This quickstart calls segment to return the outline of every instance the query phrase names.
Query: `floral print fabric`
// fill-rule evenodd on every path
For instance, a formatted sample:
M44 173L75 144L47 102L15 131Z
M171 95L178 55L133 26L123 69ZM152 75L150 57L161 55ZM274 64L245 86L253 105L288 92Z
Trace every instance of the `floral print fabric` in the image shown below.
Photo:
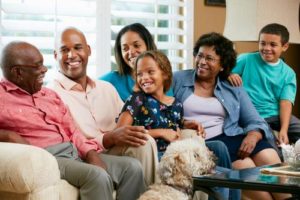
M132 116L134 120L133 125L143 126L147 129L173 129L175 132L178 128L182 128L183 122L183 107L181 103L175 99L175 100L171 105L167 105L159 101L152 96L144 93L145 92L136 92L128 98L121 112L129 111ZM159 152L164 152L169 143L161 138L156 138L157 146Z

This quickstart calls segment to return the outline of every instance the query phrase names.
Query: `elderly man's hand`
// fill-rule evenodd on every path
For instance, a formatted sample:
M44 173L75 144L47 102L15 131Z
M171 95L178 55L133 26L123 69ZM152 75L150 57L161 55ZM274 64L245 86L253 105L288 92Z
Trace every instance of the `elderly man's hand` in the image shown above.
M91 150L87 152L85 159L86 162L93 165L100 167L106 170L107 168L105 164L100 158L98 154L95 150Z
M17 133L12 131L5 130L1 129L3 130L0 130L0 141L5 142L17 143L24 144L30 144L29 142Z
M104 146L105 148L109 148L114 145L120 146L124 146L126 145L136 147L138 147L145 144L148 139L146 135L148 131L142 126L135 126L128 125L117 128L111 132L104 135Z

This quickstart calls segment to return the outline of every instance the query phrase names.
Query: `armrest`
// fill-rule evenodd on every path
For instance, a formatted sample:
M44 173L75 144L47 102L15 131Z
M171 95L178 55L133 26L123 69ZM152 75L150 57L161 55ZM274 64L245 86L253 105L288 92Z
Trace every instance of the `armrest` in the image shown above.
M54 156L53 156L44 149L28 145L12 143L6 143L0 142L0 191L10 192L17 193L27 193L38 189L39 188L44 188L49 186L58 184L60 177L60 173L57 162Z

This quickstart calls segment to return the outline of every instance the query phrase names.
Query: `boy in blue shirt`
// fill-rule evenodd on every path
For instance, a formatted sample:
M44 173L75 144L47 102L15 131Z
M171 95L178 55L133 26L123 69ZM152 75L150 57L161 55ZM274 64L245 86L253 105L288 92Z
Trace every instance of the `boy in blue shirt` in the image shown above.
M280 58L281 54L287 50L289 45L289 33L286 27L280 24L273 23L263 27L259 33L259 51L253 53L241 54L237 60L237 64L232 71L232 73L228 79L232 85L238 86L242 84L246 90L258 112L269 124L272 129L278 131L278 142L287 144L290 143L294 143L300 136L300 120L291 114L292 112L292 104L294 104L296 93L296 75L292 68L291 68Z

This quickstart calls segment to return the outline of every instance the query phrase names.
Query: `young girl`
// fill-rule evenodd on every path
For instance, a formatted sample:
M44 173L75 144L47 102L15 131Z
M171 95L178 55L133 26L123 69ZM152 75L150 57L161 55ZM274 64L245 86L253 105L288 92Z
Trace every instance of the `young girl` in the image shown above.
M145 51L137 57L135 65L136 79L136 83L133 95L130 96L125 103L117 123L117 128L126 125L136 125L143 126L147 129L149 134L156 140L159 158L162 156L169 143L180 138L180 128L185 128L196 129L200 134L204 133L203 127L193 121L183 121L183 105L173 97L168 96L165 94L170 88L172 80L172 71L170 63L167 57L162 52L152 50L154 51Z

